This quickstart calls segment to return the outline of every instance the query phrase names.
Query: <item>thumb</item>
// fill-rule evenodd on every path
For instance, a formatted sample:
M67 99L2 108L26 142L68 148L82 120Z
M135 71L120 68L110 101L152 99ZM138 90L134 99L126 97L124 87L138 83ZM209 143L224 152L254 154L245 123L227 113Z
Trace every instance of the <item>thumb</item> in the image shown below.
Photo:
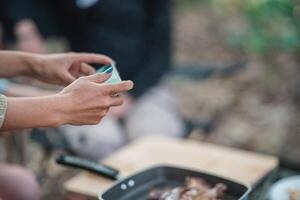
M98 83L102 83L109 79L110 78L112 74L110 72L109 74L105 73L98 73L88 76L85 77L86 79L92 82Z

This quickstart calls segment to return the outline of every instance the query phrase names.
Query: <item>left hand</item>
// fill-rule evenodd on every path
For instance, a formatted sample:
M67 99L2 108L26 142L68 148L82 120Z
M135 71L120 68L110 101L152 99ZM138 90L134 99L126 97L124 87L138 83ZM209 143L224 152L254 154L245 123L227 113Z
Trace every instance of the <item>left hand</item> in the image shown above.
M42 55L37 56L38 63L32 67L32 74L31 76L37 79L47 83L62 85L67 85L71 83L81 76L91 75L95 73L95 69L87 63L104 64L108 64L112 62L110 58L104 55L97 54L81 53L66 53L62 54Z

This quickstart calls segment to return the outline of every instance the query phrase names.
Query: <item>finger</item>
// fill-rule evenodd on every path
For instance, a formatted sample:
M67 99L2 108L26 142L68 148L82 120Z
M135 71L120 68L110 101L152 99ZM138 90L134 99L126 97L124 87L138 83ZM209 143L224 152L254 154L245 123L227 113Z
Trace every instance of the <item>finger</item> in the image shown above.
M109 108L108 108L104 110L103 109L103 114L104 116L107 115L108 111L109 113Z
M112 96L110 97L118 97L122 95L119 93L115 93L110 95Z
M62 74L61 77L63 83L65 84L69 84L76 80L76 79L71 73L67 72L66 72Z
M110 78L112 74L110 73L111 74L101 73L96 73L98 74L94 74L89 76L83 77L86 79L92 82L97 83L102 83L109 79Z
M109 106L111 107L118 106L122 105L124 103L124 99L120 96L116 97L112 97L110 98L110 102Z
M108 64L113 62L112 59L107 56L100 54L81 53L73 53L71 54L74 60L78 62L92 63L99 64Z
M96 73L96 71L92 66L87 64L88 63L81 63L81 66L80 71L85 75L91 75Z
M132 81L122 81L121 83L113 84L107 84L102 87L106 88L104 89L106 94L113 95L114 95L121 92L125 92L132 89L134 84L133 83Z

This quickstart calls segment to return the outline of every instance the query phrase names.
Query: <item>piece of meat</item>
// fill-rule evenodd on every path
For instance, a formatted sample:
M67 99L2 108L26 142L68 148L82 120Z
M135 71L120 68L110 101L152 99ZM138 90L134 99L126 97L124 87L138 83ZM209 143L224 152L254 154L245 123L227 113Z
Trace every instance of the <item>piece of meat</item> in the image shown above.
M203 195L209 188L210 187L206 181L202 179L193 177L186 177L185 184L186 187L190 188L194 188L198 190L198 196Z
M181 200L181 197L184 192L185 192L185 188L183 187L178 187L176 188L175 188L171 190L164 193L159 200Z
M214 200L219 198L217 197L222 197L227 188L227 186L221 183L218 183L215 187L210 189L206 192L204 196L206 197L202 200Z
M161 190L157 189L153 189L149 192L148 196L148 200L156 200L160 199L163 194L168 191L170 190L168 189L163 189Z
M162 195L171 190L173 189L169 187L165 187L167 188L159 189L153 189L149 192L148 196L148 200L159 200L162 196Z
M181 187L177 187L173 189L162 189L154 190L150 191L148 200L222 200L223 195L227 188L227 186L221 183L217 184L213 187L212 187L204 180L199 178L193 177L187 177L183 186Z
M197 198L202 196L203 195L202 191L201 194L198 189L194 188L188 188L184 194L182 195L180 200L193 200L197 199Z

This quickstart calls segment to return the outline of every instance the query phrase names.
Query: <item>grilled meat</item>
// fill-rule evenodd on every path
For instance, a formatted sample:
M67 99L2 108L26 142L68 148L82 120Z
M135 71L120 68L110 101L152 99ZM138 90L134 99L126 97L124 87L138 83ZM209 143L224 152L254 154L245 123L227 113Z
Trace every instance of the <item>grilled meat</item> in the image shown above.
M187 177L183 186L174 188L172 189L155 189L149 192L148 200L222 200L222 198L226 189L227 189L226 185L219 183L212 187L204 180L199 178L193 177Z

